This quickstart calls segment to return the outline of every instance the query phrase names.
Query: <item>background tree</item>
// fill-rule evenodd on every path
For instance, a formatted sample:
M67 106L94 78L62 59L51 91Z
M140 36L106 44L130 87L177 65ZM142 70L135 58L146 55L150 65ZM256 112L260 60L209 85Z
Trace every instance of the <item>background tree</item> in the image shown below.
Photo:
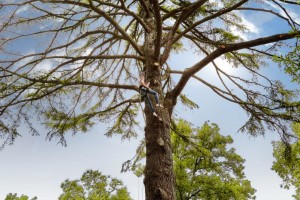
M92 200L132 200L126 188L121 181L115 178L111 178L110 176L102 175L102 173L96 170L87 170L82 176L79 180L72 180L66 179L61 185L63 192L59 197L59 200L67 200L71 199L78 200L87 200L85 199Z
M300 147L300 143L298 139L297 141L295 141L291 144L287 146L287 144L286 144L281 141L273 142L273 148L274 152L273 155L275 159L273 163L272 170L273 170L282 178L283 182L282 187L286 189L288 189L292 186L294 186L296 190L295 189L296 193L292 196L296 199L300 199ZM298 135L299 138L300 134L300 124L293 124L292 128L294 132Z
M299 103L296 97L296 92L286 89L279 80L272 80L259 69L269 59L281 58L278 52L293 48L298 45L299 25L294 17L287 12L289 6L299 7L296 1L273 0L269 1L251 0L224 0L218 1L200 0L196 1L180 0L119 0L115 1L87 0L23 0L17 1L3 0L0 4L1 23L0 32L0 133L4 144L11 144L20 133L19 125L26 123L33 134L38 134L33 125L37 118L50 129L47 135L49 139L56 137L65 145L65 133L86 132L95 123L108 122L107 136L117 133L126 139L136 135L136 131L139 99L136 94L138 90L136 83L137 74L141 71L145 73L146 81L150 81L152 88L160 93L160 99L164 106L159 112L163 119L162 123L155 118L146 106L145 112L146 116L145 139L147 145L145 177L146 198L150 200L175 199L174 179L170 138L170 124L175 106L178 101L193 108L198 106L181 93L192 77L223 98L237 104L249 114L249 119L241 129L253 135L264 134L266 128L278 132L284 141L288 141L288 137L293 136L286 127L291 122L299 122ZM247 33L247 28L243 22L243 14L250 11L272 15L277 20L278 32L267 32L265 37L244 38L240 37L241 33ZM169 58L175 56L177 51L185 51L190 46L195 55L200 60L191 66L182 66L182 70L174 70ZM220 57L227 60L232 66L243 69L252 76L238 76L225 72L213 61ZM211 62L219 80L210 83L196 75ZM271 48L264 45L271 44Z
M178 200L201 199L205 199L209 200L214 199L238 199L242 200L251 199L255 199L254 195L255 191L251 186L250 182L245 177L243 170L245 160L236 153L234 148L230 148L227 146L233 143L233 139L229 136L223 136L218 132L220 131L217 125L205 123L202 127L192 128L191 125L184 121L180 120L172 134L172 144L174 148L173 158L174 160L174 167L176 178L176 195Z
M32 199L28 199L30 198L26 195L21 195L19 198L18 195L16 193L12 194L13 193L10 193L6 195L5 200L37 200L37 197L33 197Z

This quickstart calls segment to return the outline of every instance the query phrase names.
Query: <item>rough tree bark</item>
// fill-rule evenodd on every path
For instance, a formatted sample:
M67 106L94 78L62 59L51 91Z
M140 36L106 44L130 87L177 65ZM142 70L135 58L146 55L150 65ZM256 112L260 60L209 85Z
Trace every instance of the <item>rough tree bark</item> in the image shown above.
M150 80L152 84L152 88L160 93L160 102L163 104L164 108L160 108L156 107L156 111L163 121L161 121L156 117L154 117L149 108L145 108L146 114L145 141L146 141L146 166L144 174L145 177L144 182L146 190L146 200L175 200L176 197L175 192L175 176L173 170L173 164L171 143L170 130L171 114L173 106L172 104L168 103L169 101L162 96L160 84L156 84L160 78L159 67L155 66L152 60L152 63L146 66Z
M173 170L173 165L171 145L170 130L170 116L167 112L165 108L160 108L158 113L162 116L163 120L162 122L160 121L149 112L147 112L147 117L145 130L146 148L146 166L144 174L145 177L144 182L146 190L146 200L175 200L175 193L174 182L175 180Z
M146 76L146 82L150 81L150 87L159 93L160 101L164 106L164 108L155 107L155 110L162 119L160 122L156 116L155 118L147 106L145 110L146 114L145 141L146 141L146 166L144 174L145 178L144 180L146 197L147 200L175 200L176 197L174 184L175 180L173 169L173 165L170 132L170 125L171 113L168 112L170 107L164 100L162 93L160 71L160 66L156 64L159 63L159 58L155 54L155 42L154 38L156 33L155 28L147 33L145 43L143 47L144 50L148 56L144 64L144 72ZM156 24L153 20L152 24ZM154 100L152 105L155 105Z
M170 103L171 101L166 98L162 95L162 90L159 79L161 81L160 72L160 67L154 64L158 62L154 60L150 57L146 63L145 67L146 75L149 79L151 86L155 91L159 92L160 102L165 107L163 108L155 107L156 111L162 119L162 122L158 118L154 116L147 106L145 110L146 114L145 141L146 141L146 166L144 174L145 178L144 181L146 192L145 190L147 200L175 200L176 197L175 192L175 177L173 169L173 165L170 130L170 127L172 112L174 105ZM152 101L154 106L156 104Z
M146 82L150 81L150 87L159 93L160 103L164 105L164 108L155 107L155 110L162 119L162 121L155 117L147 106L145 110L146 114L145 138L146 144L146 165L144 173L145 195L147 200L175 200L176 197L174 184L175 182L175 178L173 170L173 164L170 133L170 125L171 113L168 112L170 105L164 103L164 98L162 94L160 67L160 54L159 50L161 45L161 20L154 16L156 11L151 1L145 1L145 8L151 8L151 11L145 9L144 19L149 28L148 32L145 33L145 41L142 48L146 57L143 71L145 74ZM152 105L155 105L154 100ZM160 16L158 13L156 16ZM158 8L157 4L156 8Z

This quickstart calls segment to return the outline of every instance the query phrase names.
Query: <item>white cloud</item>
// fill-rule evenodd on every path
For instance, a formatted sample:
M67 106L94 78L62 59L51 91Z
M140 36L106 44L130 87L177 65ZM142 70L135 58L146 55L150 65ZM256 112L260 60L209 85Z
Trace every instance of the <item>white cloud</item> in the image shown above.
M217 0L219 1L215 0L210 0L210 3L213 3L219 8L223 7L223 3L222 5L221 1Z
M246 32L239 30L235 27L231 28L231 32L235 35L239 36L240 37L244 40L249 40L250 34L259 34L261 32L258 26L253 23L247 19L246 18L243 14L237 11L237 14L241 17L242 23L248 30L247 32Z
M294 12L290 10L289 12L288 10L288 12L292 19L294 19L295 22L299 24L300 24L300 15L299 15Z
M34 55L35 53L35 51L31 50L30 50L25 54L24 58L15 63L14 67L15 71L17 71L21 68L23 68L32 61L33 61L34 57L35 56L31 56L29 55Z
M45 60L41 62L34 68L33 73L42 74L44 74L48 72L53 68L53 64L52 61L49 60Z
M286 11L288 14L295 22L300 24L300 15L293 11L292 9L286 8ZM285 17L288 17L284 10L282 9L277 5L269 1L265 1L266 5L267 4L278 11L279 11L279 14ZM299 10L298 13L300 13Z
M89 47L90 48L87 48L85 52L84 51L83 56L87 56L92 52L93 48Z
M260 33L260 29L253 23L248 20L244 17L242 17L242 22L246 27L249 31L251 33L259 34Z
M171 18L168 18L168 19L163 22L168 26L171 26L175 24L175 19Z
M28 4L24 5L23 5L18 8L16 12L17 15L22 14L20 13L26 12L29 8Z
M55 65L54 61L52 60L46 59L48 60L44 60L38 64L30 71L30 75L35 76L42 76L47 74L48 73L53 69L54 69ZM52 73L51 77L54 78L59 78L61 76L61 72L55 72L53 73Z

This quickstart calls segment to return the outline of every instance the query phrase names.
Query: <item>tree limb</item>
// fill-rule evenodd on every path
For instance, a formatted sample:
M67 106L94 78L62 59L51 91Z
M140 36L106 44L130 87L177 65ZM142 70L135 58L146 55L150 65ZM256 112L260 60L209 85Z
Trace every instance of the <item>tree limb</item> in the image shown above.
M225 45L222 45L214 51L209 55L204 58L193 66L185 70L184 73L177 84L173 90L168 93L169 97L172 98L175 104L175 100L179 95L183 89L190 78L191 77L196 73L202 69L209 63L220 56L226 53L246 48L248 48L261 45L270 43L278 41L286 40L294 38L300 35L300 31L296 31L298 32L290 33L285 33L274 35L268 37L260 38L257 39L244 42L237 43Z

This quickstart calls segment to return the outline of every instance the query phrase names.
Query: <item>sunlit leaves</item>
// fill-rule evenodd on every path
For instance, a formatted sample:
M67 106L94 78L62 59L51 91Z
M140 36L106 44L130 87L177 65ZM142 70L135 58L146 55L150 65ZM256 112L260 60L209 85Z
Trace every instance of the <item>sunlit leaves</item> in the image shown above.
M67 200L71 199L78 200L122 200L132 200L127 190L127 189L119 179L113 178L109 176L104 175L100 172L96 170L87 170L82 176L79 180L72 180L66 179L61 185L63 192L59 197L59 200Z
M83 132L87 132L90 127L95 124L89 119L93 116L88 114L84 115L72 116L71 117L67 114L63 112L60 112L55 109L53 109L48 112L44 114L49 121L45 123L45 125L52 129L60 131L62 134L67 131L71 129L77 130L77 129Z
M196 104L196 103L189 99L186 95L182 94L178 97L180 97L180 99L183 104L184 105L191 109L196 109L200 107Z
M300 83L300 46L298 45L290 52L286 55L276 56L273 57L273 60L281 64L284 68L286 73L291 75L292 79L292 81L299 83Z
M112 127L109 127L107 132L106 135L111 137L114 133L122 135L123 140L124 139L128 139L132 137L136 137L138 135L137 134L133 127L136 125L138 125L138 121L134 118L137 116L137 106L132 107L134 108L129 108L129 106L127 106L117 114L116 118Z
M19 198L18 195L16 193L12 194L13 193L8 193L10 194L7 194L4 200L37 200L37 197L34 197L30 199L29 198L27 195L21 195Z
M172 135L173 150L174 168L176 176L177 195L177 199L181 200L188 199L242 199L254 199L254 194L255 190L251 187L250 181L246 180L243 170L244 159L237 155L234 148L229 148L228 145L232 144L234 140L229 136L222 136L219 132L220 130L216 124L205 123L202 127L194 128L191 125L184 121L180 120L177 125Z
M296 199L300 199L300 142L297 138L292 144L287 144L280 141L274 142L273 143L273 151L274 149L273 155L275 159L273 163L272 170L273 170L281 177L283 182L280 186L288 190L291 186L294 186L296 190L295 194L292 196ZM299 137L300 137L300 127L299 123L295 123L291 126L295 134Z
M179 120L176 124L172 124L172 142L174 169L176 177L176 192L178 200L188 200L205 199L209 200L214 199L239 199L243 200L250 199L254 199L255 189L252 188L250 181L245 178L244 169L244 164L245 160L235 152L235 149L228 146L233 143L233 139L229 136L224 136L219 133L220 131L219 127L215 124L206 122L200 127L195 128L190 124L183 120ZM143 174L144 168L140 161L145 157L144 142L141 145L144 151L138 151L139 155L137 155L138 159L135 160L131 168L139 178Z

